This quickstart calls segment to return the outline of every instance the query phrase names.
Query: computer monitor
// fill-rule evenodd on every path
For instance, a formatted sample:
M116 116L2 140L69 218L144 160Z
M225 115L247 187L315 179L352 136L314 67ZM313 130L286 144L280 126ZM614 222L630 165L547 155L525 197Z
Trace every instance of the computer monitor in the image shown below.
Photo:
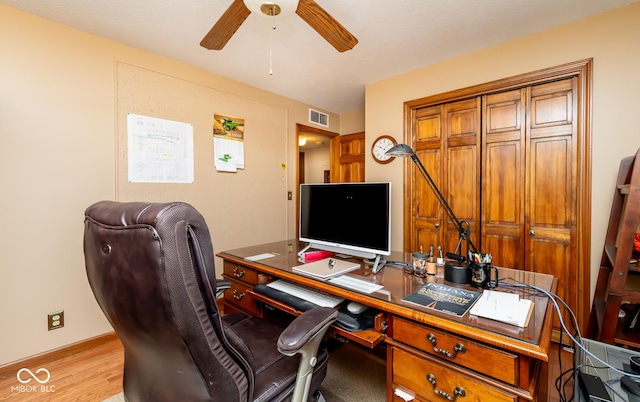
M378 271L384 264L380 265L381 256L390 255L391 251L391 182L351 182L349 183L306 183L300 185L300 215L299 240L310 243L308 247L372 259L374 260L374 272Z

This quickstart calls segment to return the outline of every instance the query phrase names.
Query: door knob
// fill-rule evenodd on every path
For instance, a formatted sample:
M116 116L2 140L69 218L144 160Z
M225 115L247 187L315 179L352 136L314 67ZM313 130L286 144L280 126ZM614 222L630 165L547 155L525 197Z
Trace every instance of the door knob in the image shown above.
M530 230L529 232L529 236L532 237L534 237L536 234L535 230Z

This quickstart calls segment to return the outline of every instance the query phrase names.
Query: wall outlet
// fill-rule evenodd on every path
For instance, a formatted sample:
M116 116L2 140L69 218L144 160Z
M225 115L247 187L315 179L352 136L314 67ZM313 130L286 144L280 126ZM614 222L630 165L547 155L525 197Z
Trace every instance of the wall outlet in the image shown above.
M65 311L62 310L54 312L48 314L48 329L49 331L57 329L64 327L64 312Z

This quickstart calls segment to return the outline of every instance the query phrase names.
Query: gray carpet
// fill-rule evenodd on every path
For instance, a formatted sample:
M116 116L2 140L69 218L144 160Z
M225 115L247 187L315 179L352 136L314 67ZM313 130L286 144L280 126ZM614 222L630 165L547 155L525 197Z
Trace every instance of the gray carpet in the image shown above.
M327 375L320 388L327 402L360 402L364 401L373 402L382 402L386 400L386 371L384 361L371 353L348 342L331 352ZM121 393L102 402L124 402L124 397Z
M386 370L384 361L371 353L351 343L347 343L332 351L330 355L327 375L321 386L321 390L327 402L360 402L364 401L371 402L386 401ZM336 397L338 399L330 399Z

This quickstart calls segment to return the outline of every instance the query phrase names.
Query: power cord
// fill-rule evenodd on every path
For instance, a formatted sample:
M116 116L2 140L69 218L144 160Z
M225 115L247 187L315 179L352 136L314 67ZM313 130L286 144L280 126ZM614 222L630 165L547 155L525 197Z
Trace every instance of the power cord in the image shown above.
M603 360L584 347L575 315L565 301L555 294L537 286L523 283L513 278L505 278L499 280L499 287L516 288L521 288L529 291L533 290L533 295L539 296L543 294L552 302L561 326L559 350L560 366L561 373L556 380L556 386L561 402L569 402L573 400L573 396L567 398L564 390L568 382L573 378L575 382L575 373L581 367L595 367L593 366L581 365L576 367L575 362L577 355L574 358L574 367L563 372L561 366L561 354L563 332L569 337L572 342L579 350L607 368L622 375L640 379L640 374L630 373L613 366ZM571 319L571 325L575 331L575 336L570 333L564 321L562 311L558 303L559 301L569 314ZM610 384L603 382L607 387L617 394ZM570 374L569 378L562 382L562 378L568 374ZM505 280L510 281L514 283L504 283Z

